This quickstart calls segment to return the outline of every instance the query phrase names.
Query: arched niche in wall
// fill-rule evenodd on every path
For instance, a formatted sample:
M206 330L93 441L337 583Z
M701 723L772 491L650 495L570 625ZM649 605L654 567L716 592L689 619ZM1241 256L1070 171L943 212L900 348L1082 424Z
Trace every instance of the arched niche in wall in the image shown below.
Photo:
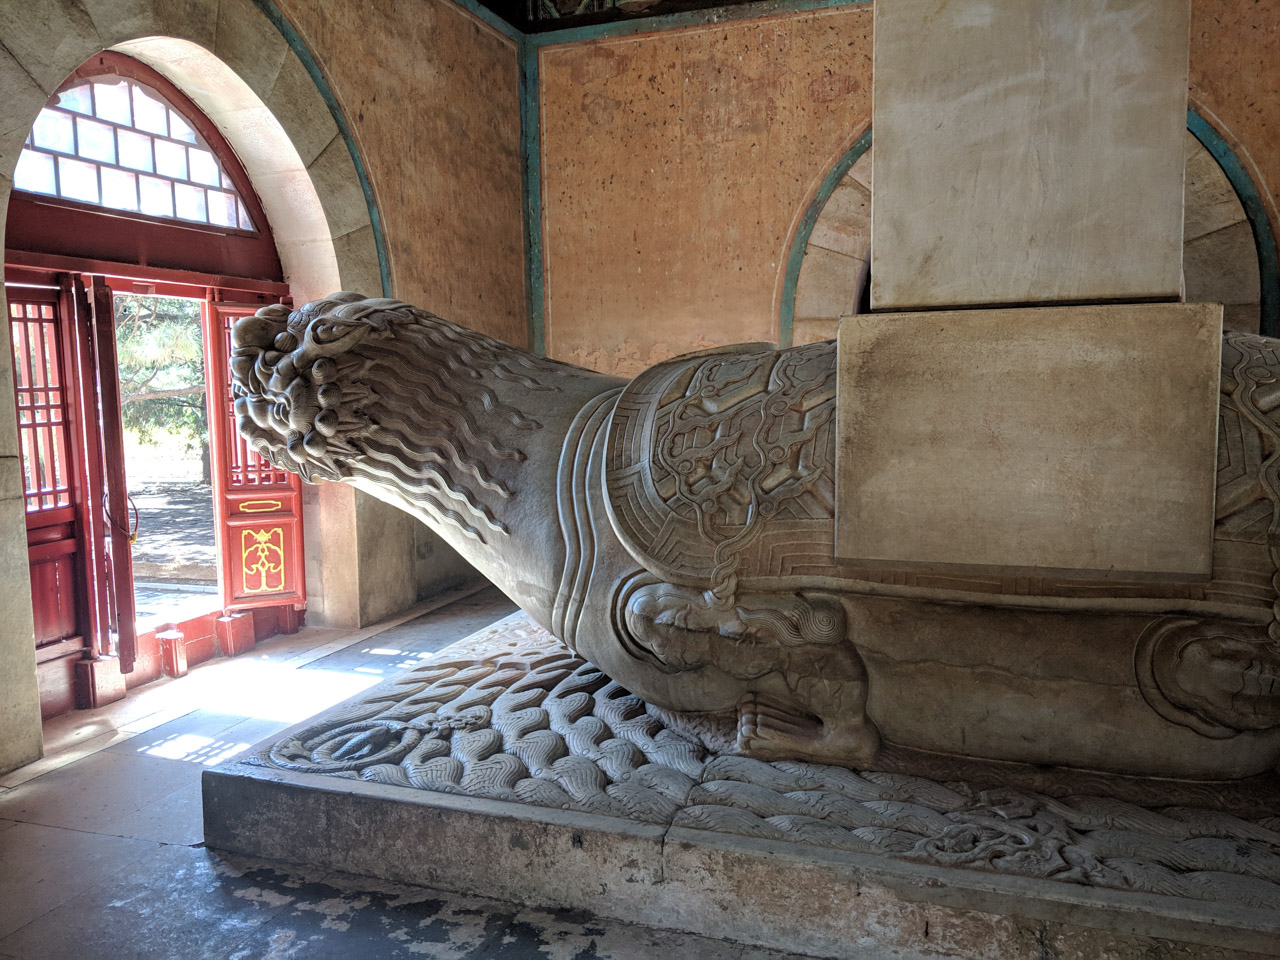
M45 102L75 69L104 50L115 49L144 62L177 86L214 122L242 162L264 206L296 302L344 288L389 294L390 272L370 192L336 103L297 37L269 1L236 0L64 0L58 3L0 4L0 149L0 224L9 201L13 172L26 136ZM0 749L0 771L33 759L40 753L40 729L30 637L30 607L24 551L15 546L25 538L8 324L0 324L0 545L5 546L0 575L10 587L0 605Z
M1280 282L1276 270L1276 245L1256 188L1229 147L1195 111L1190 111L1185 144L1183 268L1185 297L1188 301L1224 303L1224 326L1230 330L1275 332L1280 306ZM780 328L783 343L803 344L834 338L839 317L852 312L862 268L870 254L870 191L872 180L871 130L867 130L831 170L801 222L788 263Z

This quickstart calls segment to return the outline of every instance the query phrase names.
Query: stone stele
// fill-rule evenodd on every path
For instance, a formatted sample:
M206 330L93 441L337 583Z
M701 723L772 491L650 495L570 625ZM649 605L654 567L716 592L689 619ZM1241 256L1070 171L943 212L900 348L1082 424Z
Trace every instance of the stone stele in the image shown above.
M877 310L1142 298L1177 299L1180 289L1183 215L1182 145L1186 125L1190 0L896 0L875 5L873 118L876 164L873 186L871 304Z
M628 382L530 354L397 301L339 294L299 308L266 307L235 325L231 363L239 428L263 457L310 480L347 481L403 508L432 527L570 649L647 703L677 713L730 716L738 754L764 761L799 759L842 765L866 765L885 746L953 755L1180 779L1236 779L1270 772L1280 756L1280 626L1276 620L1280 490L1274 465L1280 432L1280 341L1236 333L1222 335L1216 503L1210 576L1184 580L962 574L918 564L895 569L835 559L836 346L829 341L780 351L767 344L734 345L667 360Z
M991 567L1016 577L1056 570L1070 576L1207 578L1212 572L1222 305L1178 303L867 314L845 318L839 328L837 443L837 556L870 560Z

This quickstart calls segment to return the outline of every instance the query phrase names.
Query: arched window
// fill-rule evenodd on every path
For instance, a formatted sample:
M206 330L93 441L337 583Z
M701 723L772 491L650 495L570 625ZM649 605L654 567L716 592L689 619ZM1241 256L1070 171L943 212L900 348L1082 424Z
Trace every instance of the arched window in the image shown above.
M17 189L125 211L252 231L255 227L232 179L191 122L154 88L129 77L105 75L73 82L53 96L40 113L21 152L13 183Z
M265 214L239 161L213 122L170 81L138 60L109 50L91 58L61 85L36 118L17 161L6 229L6 251L48 256L73 256L102 263L131 264L276 281L284 278Z
M249 230L254 227L234 184L204 139L161 93L129 77L105 76L81 81L54 94L32 127L14 173L14 186L25 191L155 216Z

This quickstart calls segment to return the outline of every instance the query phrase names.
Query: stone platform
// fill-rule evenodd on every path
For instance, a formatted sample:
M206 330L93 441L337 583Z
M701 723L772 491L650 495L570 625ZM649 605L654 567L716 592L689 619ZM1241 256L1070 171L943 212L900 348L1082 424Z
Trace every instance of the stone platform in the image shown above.
M994 768L885 751L874 770L856 771L808 763L755 761L732 753L732 718L709 718L694 726L645 706L519 613L443 651L426 663L258 746L245 758L204 773L206 844L216 849L544 906L583 909L608 917L814 954L876 957L1059 958L1154 956L1220 958L1280 955L1280 800L1274 778L1236 786L1162 784L1005 766Z

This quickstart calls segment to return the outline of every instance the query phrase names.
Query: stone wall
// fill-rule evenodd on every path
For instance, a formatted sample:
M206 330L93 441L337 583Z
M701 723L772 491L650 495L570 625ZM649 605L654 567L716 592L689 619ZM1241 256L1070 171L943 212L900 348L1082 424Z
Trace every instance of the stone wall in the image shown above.
M546 336L551 355L619 373L632 373L666 356L721 343L778 337L787 258L797 225L823 177L870 122L873 3L835 9L542 47L540 89ZM1280 68L1273 54L1280 41L1280 5L1192 0L1190 103L1222 134L1260 190L1274 228L1280 228ZM1188 247L1188 295L1227 301L1229 327L1248 328L1257 309L1241 292L1252 284L1248 252L1236 242L1249 228L1236 217L1232 234ZM795 303L796 343L834 335L830 306L851 296L858 277L822 276L827 265L807 256ZM848 177L849 214L861 221L869 212L853 193L870 178L870 155ZM862 245L870 239L857 228L842 241Z
M437 0L408 4L371 3L343 0L321 4L303 0L283 0L278 4L295 25L329 81L360 146L383 221L392 271L394 296L510 342L527 346L521 189L519 80L516 44L453 4Z
M1272 3L1238 3L1231 0L1192 0L1190 59L1190 102L1231 146L1260 192L1274 232L1280 236L1280 60L1275 56L1280 43L1280 5Z

